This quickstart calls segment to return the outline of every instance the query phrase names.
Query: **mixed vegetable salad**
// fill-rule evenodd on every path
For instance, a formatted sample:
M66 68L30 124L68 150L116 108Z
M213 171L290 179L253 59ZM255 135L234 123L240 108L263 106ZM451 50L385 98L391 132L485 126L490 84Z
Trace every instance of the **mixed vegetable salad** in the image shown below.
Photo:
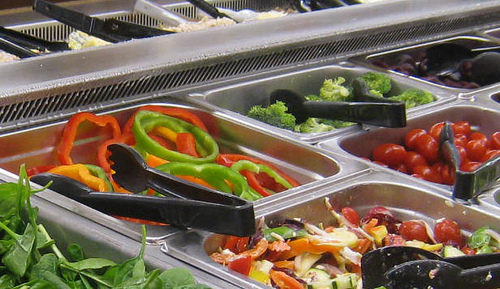
M398 245L418 247L445 256L469 255L493 252L500 252L500 234L488 227L483 227L470 234L466 234L455 221L445 218L437 220L434 226L423 220L410 220L402 221L390 210L381 206L372 207L362 218L357 211L350 207L334 208L329 199L325 198L325 208L332 214L332 219L319 224L313 224L301 219L288 219L272 226L266 224L263 219L259 222L257 233L250 237L241 237L227 236L223 246L209 256L216 262L225 265L230 269L275 288L362 288L361 271L361 259L364 253L381 247Z
M294 115L288 112L286 104L278 100L277 102L265 107L261 105L256 105L250 108L247 114L250 117L280 128L286 129L302 133L317 133L324 132L352 125L355 123L337 120L331 120L316 118L308 118L304 123L297 123ZM385 74L373 72L367 72L359 77L367 84L372 94L381 97L405 102L407 109L432 102L435 100L434 96L427 91L414 88L410 88L397 95L390 95L392 87L392 79ZM354 96L353 89L343 76L331 79L325 79L322 86L319 90L318 95L308 95L304 97L310 101L352 101Z
M98 115L88 112L77 113L71 117L65 126L57 150L59 164L48 164L29 169L29 176L44 172L60 174L76 179L96 191L117 192L130 193L114 181L109 156L108 146L115 143L124 143L134 147L144 158L148 165L162 171L220 191L234 194L249 200L256 200L298 186L298 182L268 162L247 155L224 153L220 152L218 144L200 118L195 114L183 108L146 105L137 109L125 124L121 125L113 115ZM79 139L101 139L97 148L76 148L75 144ZM96 159L95 163L88 163L88 159ZM155 194L150 191L143 193Z
M166 288L209 288L204 285L198 284L190 271L183 268L175 268L163 271L159 269L148 272L144 263L145 241L145 229L143 225L143 243L138 256L119 264L111 260L102 258L86 258L81 246L72 242L64 254L57 245L57 241L52 238L43 225L37 223L38 208L32 207L30 201L30 196L37 192L30 188L28 177L23 165L19 174L19 183L0 183L0 259L0 288Z
M428 181L449 185L455 184L455 168L440 155L439 146L440 134L445 122L439 122L432 125L428 130L417 128L410 131L405 135L404 144L384 143L374 148L372 152L371 160L377 163ZM450 124L454 134L454 141L460 155L461 162L460 169L462 171L469 172L474 171L485 162L500 156L500 131L495 132L488 136L480 132L473 129L468 121L459 121Z

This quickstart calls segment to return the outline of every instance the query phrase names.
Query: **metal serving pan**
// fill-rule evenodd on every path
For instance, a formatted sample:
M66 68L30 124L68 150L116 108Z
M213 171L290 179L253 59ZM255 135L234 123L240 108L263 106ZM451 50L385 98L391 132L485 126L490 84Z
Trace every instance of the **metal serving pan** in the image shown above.
M47 200L53 195L58 195L48 190L46 190L31 197L31 205L39 208L37 222L45 227L60 249L65 249L69 244L74 243L81 245L87 258L95 257L106 258L121 263L138 255L141 247L141 242L130 238L94 222L73 212L71 207L64 208L53 203ZM157 247L147 245L144 258L148 270L159 269L168 269L176 267L183 267L189 269L194 275L199 283L205 284L213 288L228 288L228 283L174 258L161 254L157 254ZM17 182L17 175L0 169L0 178L1 182ZM33 183L32 188L40 187Z
M131 105L117 107L104 111L94 111L99 114L110 114L114 116L123 124L131 116L135 109L143 105L160 105L168 107L181 107L198 115L207 126L209 131L213 135L219 146L221 152L246 154L270 162L294 178L304 186L317 186L331 179L344 177L367 168L365 164L349 163L347 158L337 156L319 148L292 141L286 141L267 133L245 125L220 113L201 109L191 106L173 103L171 99L165 98L152 101L145 101ZM56 118L43 125L24 129L0 136L0 142L4 148L0 162L0 168L15 173L23 162L28 169L39 165L59 165L56 152L60 137L67 120L66 118ZM121 232L135 239L141 239L137 224L123 222L102 214L97 214L92 210L74 201L59 196L56 201L63 206L68 207L82 215ZM90 134L79 139L74 144L72 155L75 162L88 163L95 163L95 158L86 152L100 142ZM258 201L256 201L255 208L269 202L277 202L283 198L289 198L295 194L300 194L300 186ZM154 226L149 230L151 238L163 236L178 230L167 226Z
M421 43L396 49L367 55L357 56L351 59L353 62L373 68L382 71L388 71L393 74L408 75L412 78L422 82L428 83L435 86L448 89L456 93L473 90L477 88L465 88L443 84L434 83L428 80L424 79L422 74L418 70L418 66L425 64L426 58L426 49L437 45L450 43L460 45L468 49L491 47L499 46L498 44L490 39L484 37L472 35L465 35L447 38L429 42ZM417 72L408 72L408 69L402 67L406 63L415 64L417 68ZM407 71L402 71L402 69Z
M370 158L375 147L384 143L390 143L403 144L406 133L415 128L422 128L428 130L434 123L445 121L455 122L462 121L468 121L473 130L483 132L488 138L494 132L499 131L500 115L497 104L489 98L488 88L481 93L477 93L471 92L467 94L463 94L459 99L427 111L423 111L409 119L406 128L389 129L385 128L375 129L371 131L359 131L350 135L324 141L317 144L321 147L337 151L340 149L348 153L353 156L361 158ZM439 184L434 184L450 191L452 187ZM412 178L408 175L394 171L395 173L405 177ZM374 166L380 167L378 164L370 163Z
M212 109L221 111L229 115L236 115L244 119L246 123L286 137L310 143L314 143L342 133L347 133L359 130L359 126L354 126L336 129L328 132L320 133L301 133L272 126L245 116L253 105L267 106L269 102L269 96L276 89L290 89L300 94L305 95L313 94L318 95L324 80L329 78L344 77L346 80L345 84L349 84L352 80L371 70L348 62L343 62L336 64L312 67L284 73L278 73L249 81L238 82L222 87L214 88L210 90L190 93L187 101ZM434 87L419 83L404 77L390 75L392 79L392 88L388 95L397 95L409 88L419 88L429 91L435 96L436 100L432 103L410 109L409 112L425 109L451 100L452 95Z
M401 220L418 219L426 220L432 226L436 220L444 217L455 220L466 231L472 231L486 225L496 230L500 230L500 219L494 212L490 212L476 205L465 205L452 201L443 190L409 180L404 180L389 172L375 171L368 174L356 177L330 187L319 190L309 190L303 194L301 198L286 202L274 207L268 207L259 211L258 218L265 217L266 223L270 223L290 218L299 218L310 222L314 224L323 223L325 227L336 222L324 205L324 198L328 197L331 203L339 207L350 206L362 215L375 206L385 206ZM216 274L240 287L247 288L267 288L262 284L237 273L233 272L211 260L208 255L214 252L224 244L225 236L214 234L210 235L196 230L168 236L161 248L163 252L180 259L187 260L191 264L199 268Z

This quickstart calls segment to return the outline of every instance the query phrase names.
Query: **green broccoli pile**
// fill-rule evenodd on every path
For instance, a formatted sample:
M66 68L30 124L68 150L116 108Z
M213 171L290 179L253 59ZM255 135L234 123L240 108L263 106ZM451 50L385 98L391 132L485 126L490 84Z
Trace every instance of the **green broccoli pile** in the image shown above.
M356 123L336 120L331 120L316 118L309 118L304 123L296 124L296 118L289 112L285 103L279 101L266 107L259 105L253 106L249 111L247 115L252 118L256 119L274 126L303 133L319 133L353 125ZM411 88L404 91L399 95L393 96L388 95L392 88L392 81L390 77L384 74L375 72L368 72L358 77L363 79L370 89L371 93L378 96L405 102L406 108L411 108L434 101L434 96L430 93L421 89ZM342 77L338 77L331 79L325 79L319 91L319 95L308 95L304 97L310 101L352 101L353 97L353 88L348 84L346 84L346 79Z

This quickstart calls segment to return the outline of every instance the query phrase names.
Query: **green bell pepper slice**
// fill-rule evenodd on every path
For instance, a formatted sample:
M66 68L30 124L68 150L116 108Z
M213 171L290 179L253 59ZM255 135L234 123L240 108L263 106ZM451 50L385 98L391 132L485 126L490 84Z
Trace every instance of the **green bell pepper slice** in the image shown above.
M202 129L190 123L174 117L151 111L144 110L137 112L134 120L132 130L136 140L135 148L143 154L146 152L152 154L169 161L176 162L185 162L199 164L213 162L219 153L219 147L213 137ZM148 132L159 126L163 126L168 128L177 133L186 132L190 133L196 138L196 148L201 157L195 157L172 150L166 148L148 136Z
M197 164L176 162L169 162L156 167L154 168L166 173L177 176L192 176L203 180L213 187L217 190L227 193L233 193L242 198L252 201L262 198L262 196L253 190L248 184L245 178L237 172L225 166L214 163ZM231 183L232 187L227 182Z

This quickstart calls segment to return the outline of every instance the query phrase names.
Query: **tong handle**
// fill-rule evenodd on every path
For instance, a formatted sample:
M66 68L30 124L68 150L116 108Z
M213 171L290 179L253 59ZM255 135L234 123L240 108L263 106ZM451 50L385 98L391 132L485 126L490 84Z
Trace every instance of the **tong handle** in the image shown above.
M175 33L164 30L136 24L128 22L121 21L116 19L108 19L104 21L103 27L104 31L110 34L117 34L128 39L128 40L142 38L147 38L157 36L165 35Z
M37 11L45 15L57 20L78 30L82 31L91 35L113 43L131 40L137 38L144 38L161 35L170 34L170 32L150 27L122 21L114 19L103 20L54 4L44 0L35 0L33 8Z
M79 198L78 201L95 209L108 214L142 219L170 224L183 228L192 228L208 230L212 232L223 234L228 234L240 236L247 236L253 234L255 230L255 222L247 222L254 219L254 214L252 206L231 206L214 203L210 203L193 200L184 200L175 198L146 196L133 194L105 193L93 192Z
M116 34L115 35L106 33L102 31L102 26L103 20L98 19L85 14L60 6L44 0L35 0L33 7L34 10L44 15L54 19L62 23L89 34L90 35L97 37L109 42L115 43L128 40L129 39Z
M3 38L0 38L0 49L6 52L10 53L19 57L20 58L27 58L35 56L36 56L40 55L36 53L11 41Z
M226 14L221 12L215 7L213 6L209 3L203 0L188 0L188 2L189 2L203 11L213 18L228 18L238 23L238 21L237 21Z
M312 117L349 121L387 127L402 127L406 126L406 111L404 102L390 103L358 102L329 102L307 101L303 103L305 111Z
M101 192L95 192L85 185L66 176L48 173L42 173L32 177L31 181L43 186L52 182L49 189L102 212L108 214L136 218L165 223L184 228L188 227L207 230L216 233L240 236L247 236L255 233L255 219L253 205L248 202L237 205L228 205L195 200L189 200L167 197L161 197L132 194Z
M14 30L10 29L0 26L0 37L22 46L32 49L40 50L44 53L44 50L53 51L60 51L69 49L67 42L54 42L48 41Z

